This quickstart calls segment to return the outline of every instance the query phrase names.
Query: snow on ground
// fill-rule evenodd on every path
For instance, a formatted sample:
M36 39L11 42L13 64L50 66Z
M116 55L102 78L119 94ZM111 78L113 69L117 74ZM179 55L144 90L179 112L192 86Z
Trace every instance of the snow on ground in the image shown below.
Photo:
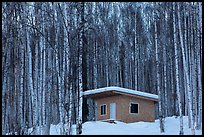
M112 123L105 122L99 121L90 121L83 123L83 127L82 132L83 135L160 135L158 134L165 135L174 135L179 134L179 117L176 118L175 116L172 117L167 117L165 120L165 133L160 134L159 121L160 120L155 120L155 122L143 122L125 123L117 121L116 120L116 124ZM184 116L184 133L185 135L189 135L191 134L191 130L192 129L188 128L188 117L186 116ZM57 125L52 125L50 130L50 134L52 135L56 135L59 134L59 126ZM202 130L197 130L195 131L196 135L200 135L202 134ZM73 134L75 134L75 124L73 128L74 129Z
M118 121L114 121L117 123L110 123L102 121L90 121L83 123L82 128L82 135L178 135L179 133L180 126L179 121L179 117L172 116L174 117L169 117L165 118L165 131L164 133L160 133L160 126L159 121L158 119L153 122L142 122L126 123ZM188 128L188 117L186 116L183 117L184 130L184 134L187 135L191 135L191 130L192 129ZM51 125L50 130L50 135L60 135L60 124L56 125ZM76 125L73 125L72 128L72 134L75 135L76 133ZM195 133L197 135L202 135L202 130L196 130ZM29 130L29 134L32 130L32 129L31 127ZM40 127L38 130L40 131Z

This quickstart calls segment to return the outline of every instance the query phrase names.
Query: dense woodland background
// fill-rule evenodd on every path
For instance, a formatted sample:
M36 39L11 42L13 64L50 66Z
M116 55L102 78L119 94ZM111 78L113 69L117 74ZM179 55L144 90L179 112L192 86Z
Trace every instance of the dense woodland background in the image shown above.
M94 120L94 113L93 109L87 109L93 107L94 103L91 99L83 99L83 119L81 116L81 110L82 98L80 93L86 90L109 86L118 86L156 94L159 95L158 111L157 118L160 118L161 128L161 132L165 131L165 117L175 115L180 116L181 127L180 134L182 134L182 115L189 115L189 126L194 134L194 128L200 129L202 124L202 85L201 81L202 59L202 2L153 2L146 3L142 2L136 3L128 2L124 3L110 2L87 2L83 3L65 2L39 2L31 3L3 2L2 5L2 134L18 132L16 134L27 134L27 128L34 127L32 134L48 134L50 125L52 124L65 123L69 125L68 128L61 127L61 134L72 134L71 130L72 124L77 124L77 134L80 134L81 123L90 120ZM42 129L36 128L42 126Z

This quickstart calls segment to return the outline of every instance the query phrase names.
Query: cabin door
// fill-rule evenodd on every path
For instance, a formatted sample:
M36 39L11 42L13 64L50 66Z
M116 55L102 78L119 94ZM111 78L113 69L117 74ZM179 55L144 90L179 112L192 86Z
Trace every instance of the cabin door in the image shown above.
M110 103L110 119L112 119L116 120L116 103Z

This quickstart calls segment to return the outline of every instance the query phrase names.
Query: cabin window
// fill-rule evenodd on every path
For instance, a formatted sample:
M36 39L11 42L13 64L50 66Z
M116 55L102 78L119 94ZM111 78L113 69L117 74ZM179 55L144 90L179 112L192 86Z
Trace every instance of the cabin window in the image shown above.
M137 103L130 103L130 114L139 114L139 104Z
M102 115L106 115L107 113L107 106L108 105L104 104L100 106L100 114Z

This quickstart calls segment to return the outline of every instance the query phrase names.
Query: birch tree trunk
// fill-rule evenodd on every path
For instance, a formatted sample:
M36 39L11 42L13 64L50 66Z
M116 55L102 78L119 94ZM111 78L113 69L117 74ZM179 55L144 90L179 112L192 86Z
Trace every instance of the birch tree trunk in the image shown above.
M8 47L8 43L7 45L8 40L5 40L5 46L2 46L2 74L3 72L2 79L2 83L3 81L2 86L2 135L5 135L7 131L7 126L8 121L6 121L7 114L6 112L7 104L6 106L7 102L7 98L6 100L7 93L6 90L7 92L7 83L8 73L7 73L9 65L8 56L7 58L8 54L8 48L5 47ZM10 28L6 26L8 25L3 25L3 17L2 19L2 28L4 28L6 33L8 30ZM23 61L22 63L23 59L23 56L18 57L20 58L20 68L22 68L23 64L22 65ZM20 55L22 55L23 49L22 44L20 47ZM20 75L20 81L22 76L23 77L22 69L21 69L20 73L19 77ZM21 82L20 84L20 94L19 94L21 98ZM2 8L5 7L6 9L7 5L5 3L2 7ZM7 24L9 20L7 20L6 19L5 24ZM7 14L4 14L5 18L7 18ZM21 115L21 111L18 109L20 112L20 114L18 115ZM20 116L17 115L18 118L20 118ZM20 103L19 101L19 107L20 105L21 101ZM21 108L20 106L19 108ZM3 33L3 30L2 31Z
M33 126L34 130L34 134L38 135L36 134L38 134L36 128L38 125L38 123L39 111L37 107L38 105L38 98L37 100L38 96L37 98L38 92L38 59L39 61L38 56L38 46L39 42L38 44L39 41L37 40L38 42L36 42L35 49L35 61L34 72L35 76L34 74L34 80L33 85L34 83L33 87L34 93L34 100L35 100L34 102L36 110L35 109L34 117L33 121L35 122L33 122L34 128Z
M61 81L61 77L59 69L60 69L60 65L59 54L59 46L62 44L58 42L60 37L59 38L60 34L60 29L59 31L60 24L61 23L57 22L57 33L56 31L57 37L57 45L55 45L56 51L57 51L55 57L56 55L56 69L57 77L58 87L57 91L58 91L59 102L58 106L59 108L60 124L60 135L64 135L64 123L63 114L62 97ZM61 15L58 13L57 13L57 16ZM59 17L57 17L58 18L59 20ZM57 6L56 7L57 9Z
M69 22L70 22L67 14L66 11L69 10L67 6L66 5L65 3L63 6L63 13L64 29L64 44L65 48L64 57L65 60L62 61L65 63L62 63L67 65L65 67L63 64L63 70L67 72L65 73L69 76L71 71L70 64L70 52L69 37L69 33L70 29L68 27ZM64 89L64 92L67 91L65 96L65 100L66 100L65 102L69 104L67 112L67 118L66 122L65 122L67 126L67 130L66 135L72 135L72 123L71 119L72 113L72 103L73 105L72 93L73 89L72 88L72 83L70 79L69 78L68 76L68 79L65 84L66 85L70 85L66 87L69 89ZM65 75L63 72L63 76ZM66 67L66 70L64 70L65 69ZM68 83L69 81L69 84Z
M187 83L185 83L189 86L187 86L188 96L188 102L189 112L191 127L192 134L195 135L195 131L193 117L193 95L192 97L193 93L192 95L193 90L193 86L191 82L192 81L192 77L190 76L192 73L192 66L191 64L190 67L190 71L189 76L187 71L184 66L184 72L186 77ZM189 30L189 35L191 36L190 39L189 45L191 48L191 43L193 42L193 29L192 22L193 22L191 13L192 11L190 5L189 8L189 25L190 23L189 27L190 25ZM192 65L191 59L191 49L190 47L189 49L189 63L190 61Z
M2 70L3 74L3 82L4 84L2 86L2 135L5 135L7 131L7 127L8 123L7 119L8 115L7 110L7 96L8 96L6 92L7 90L7 85L6 87L7 83L7 71L6 71L8 68L8 61L7 63L8 57L7 58L8 51L7 54L4 55L3 59L3 63L4 65L2 66L3 72ZM20 116L22 112L21 110L21 106L20 108ZM23 48L24 47L21 47L21 53ZM20 92L20 98L21 96L21 90ZM22 66L22 61L21 63L21 68ZM4 61L5 58L5 63ZM21 81L21 76L20 79ZM22 75L22 72L21 73Z
M25 53L25 47L23 45L26 45L26 27L27 26L23 25L24 29L23 30L23 35L24 35L23 39L23 43L21 46L21 80L20 84L21 82L20 91L20 105L19 103L20 110L20 114L21 118L20 127L21 131L20 132L21 135L24 134L25 122L25 118L24 120L25 116L24 109L25 108L23 100L24 93L25 89L24 91L25 86L24 88L25 70L24 72L25 66L25 56L24 51ZM23 16L21 17L26 18L26 5L27 4L23 3ZM25 19L24 22L25 23L26 23Z
M154 30L155 36L155 42L156 58L156 66L157 70L156 74L157 78L157 88L159 99L159 112L160 128L160 132L163 133L164 131L164 122L162 110L161 94L160 85L160 81L159 66L159 60L158 45L158 41L157 30L157 26L155 16L153 16L154 18L154 22L155 32Z
M48 135L49 133L49 131L45 130L47 125L46 124L46 90L47 92L46 87L46 67L45 69L46 65L46 58L45 53L46 55L45 41L42 46L41 44L42 47L43 45L43 74L42 78L43 77L42 92L42 124L44 129L42 130L44 130L43 133L44 134Z
M175 61L176 73L176 87L178 99L179 107L180 123L180 135L183 135L184 134L183 127L183 120L182 107L181 96L181 92L179 88L180 84L179 86L179 74L178 70L179 70L178 66L179 68L178 63L178 51L177 46L178 46L176 42L177 42L176 36L174 37L175 39L174 43L175 51L175 56L176 60L175 58L176 63ZM185 68L187 66L185 66L186 64L185 59L184 48L183 39L183 35L181 31L181 24L180 20L181 20L179 7L179 3L178 6L178 12L177 10L178 15L178 19L179 33L181 46L182 50L183 60L184 61L183 64ZM176 35L175 20L176 22L175 18L175 15L174 16L174 35ZM175 7L176 6L174 2L174 6L173 8L175 14Z
M63 118L63 114L62 107L63 109L62 104L62 95L61 91L62 93L61 88L61 77L59 73L60 73L59 70L59 60L58 53L56 53L56 68L57 74L58 88L59 103L59 107L60 119L60 135L64 135L64 125L63 120L64 122Z
M82 75L83 71L82 73L82 67L83 47L84 41L83 41L85 36L84 33L85 23L84 16L85 4L86 3L82 2L80 3L79 4L79 11L78 11L80 14L80 18L78 19L80 19L79 23L80 21L79 40L79 60L78 65L79 69L78 73L79 79L79 86L78 91L77 104L77 108L76 125L76 134L78 135L82 133L82 94L83 90Z
M168 98L167 95L168 97L167 90L167 69L166 65L167 67L166 62L166 44L164 44L163 47L163 63L164 61L163 65L164 73L163 71L164 81L163 79L164 85L164 89L163 87L164 90L164 94L165 98L164 101L165 99L164 103L165 107L164 113L165 111L164 116L167 117L168 113L168 106L167 102ZM165 24L164 26L166 27L166 22L164 18ZM164 17L165 19L165 16Z
M135 13L135 23L134 32L135 30L134 38L135 44L134 42L135 49L134 54L135 52L135 58L134 56L135 60L134 58L135 63L134 61L135 69L135 90L138 90L138 61L137 56L138 58L137 54L138 56L138 51L137 36L137 32L136 34L137 27L137 23L136 19L137 21L136 16L136 11Z
M29 67L28 70L28 75L29 79L28 77L29 82L28 85L29 83L28 89L30 90L31 94L31 102L32 106L31 110L32 108L32 113L29 114L32 116L33 116L32 119L33 120L36 118L34 117L36 112L36 103L35 105L36 101L36 97L35 92L33 88L33 82L32 71L33 73L32 67L33 69L32 64L32 53L31 49L30 45L31 46L29 42L30 41L29 36L30 36L29 31L29 30L26 31L27 39L27 50L28 48L27 52L28 50L27 56L28 54L28 63ZM32 124L33 127L35 127L35 121L33 126Z
M202 66L201 61L201 52L202 48L201 50L202 42L202 4L203 3L199 2L199 8L198 13L199 11L198 16L199 14L198 19L198 23L197 21L198 25L197 23L199 34L198 37L199 37L199 41L197 51L197 59L198 73L197 71L198 75L197 73L198 85L198 125L197 129L200 130L198 129L202 129L202 90L201 75L202 77L201 70Z
M188 56L188 50L187 46L188 48L188 42L187 44L188 40L188 39L187 35L188 37L187 30L187 17L186 13L184 13L184 42L185 56L186 61L187 65L186 63L187 68L187 72L189 72L189 67L188 63L189 65ZM184 82L185 96L185 112L184 114L189 116L187 117L190 118L190 115L188 115L189 109L188 108L188 103L189 105L188 100L188 94L187 87L188 85L186 83L186 78L185 73L183 73L184 75ZM189 129L190 127L190 120L187 121L189 121L188 123ZM187 12L185 6L184 9L185 11L184 12Z

